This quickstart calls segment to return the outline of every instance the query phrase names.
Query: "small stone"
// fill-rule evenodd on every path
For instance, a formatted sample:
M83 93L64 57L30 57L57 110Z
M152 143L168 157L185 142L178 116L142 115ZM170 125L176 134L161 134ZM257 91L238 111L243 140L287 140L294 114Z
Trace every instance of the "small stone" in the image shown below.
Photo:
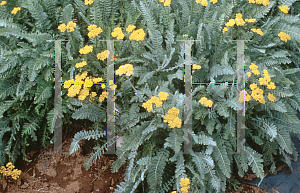
M67 175L66 177L63 177L63 180L67 180L68 179Z
M26 189L29 185L29 184L25 182L21 187L22 189Z
M19 187L22 183L20 178L18 178L17 180L17 184Z

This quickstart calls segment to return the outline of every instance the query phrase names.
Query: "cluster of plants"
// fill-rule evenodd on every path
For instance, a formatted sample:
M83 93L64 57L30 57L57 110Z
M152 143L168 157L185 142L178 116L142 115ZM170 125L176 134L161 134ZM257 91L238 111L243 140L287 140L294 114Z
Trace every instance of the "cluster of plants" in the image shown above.
M264 178L264 170L274 170L276 161L281 160L291 166L291 153L297 160L297 152L290 137L296 136L300 138L299 121L295 112L300 110L299 50L300 36L299 16L300 12L300 3L295 0L251 0L247 1L215 0L180 0L176 1L166 0L139 1L135 0L68 0L64 1L50 0L20 0L1 4L0 14L1 20L1 62L0 115L2 119L0 134L0 165L4 165L8 160L14 163L19 153L23 151L23 159L27 160L25 151L28 144L41 143L45 146L49 145L53 139L53 130L58 114L54 111L53 92L54 81L53 74L54 44L45 40L70 39L62 48L62 58L63 84L62 99L63 124L71 117L75 119L89 119L101 128L94 126L88 130L76 133L69 150L71 154L80 148L79 141L91 139L100 140L106 137L106 89L109 87L115 91L116 116L115 131L123 133L124 144L116 150L118 158L112 165L112 172L116 172L125 163L127 164L125 180L121 182L116 191L121 192L134 192L143 187L145 192L170 192L174 190L184 192L222 192L233 182L230 180L235 170L241 178L250 168L259 178ZM185 99L184 90L185 49L183 39L200 40L192 42L193 83L209 83L205 85L192 85L192 129L186 129L183 124ZM253 40L245 43L245 91L237 94L236 84L213 84L217 82L236 82L237 44L234 40ZM245 150L246 154L229 154L236 151L236 128L237 102L245 103ZM103 145L97 144L84 165L87 170L101 157L107 147L112 145L116 138ZM108 56L114 60L115 76L114 82L106 81ZM192 136L192 153L182 154L185 138L184 131ZM107 51L107 42L102 40L123 40L114 42L114 54ZM264 71L263 77L257 78Z

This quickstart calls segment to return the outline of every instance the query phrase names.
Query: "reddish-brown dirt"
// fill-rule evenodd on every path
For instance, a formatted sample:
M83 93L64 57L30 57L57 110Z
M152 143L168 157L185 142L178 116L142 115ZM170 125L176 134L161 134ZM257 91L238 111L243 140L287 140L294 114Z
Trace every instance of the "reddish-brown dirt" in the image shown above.
M34 160L31 162L27 162L19 159L15 165L17 169L23 170L19 179L8 183L4 179L0 180L0 192L7 193L49 192L54 193L66 192L71 193L112 193L124 178L125 174L126 163L121 167L117 173L111 173L111 164L117 159L117 155L102 155L100 159L87 171L83 166L84 161L88 156L95 144L92 140L88 141L87 140L80 143L81 147L78 151L71 155L63 154L49 155L44 152L53 152L53 145L51 145L46 149L42 148L38 149L31 147L28 150L27 158ZM68 152L71 143L75 133L81 130L89 128L92 124L91 122L84 120L72 120L72 125L66 125L63 129L63 152ZM239 192L250 193L266 193L266 191L256 187L241 183L242 191ZM230 193L235 193L235 191L227 191Z

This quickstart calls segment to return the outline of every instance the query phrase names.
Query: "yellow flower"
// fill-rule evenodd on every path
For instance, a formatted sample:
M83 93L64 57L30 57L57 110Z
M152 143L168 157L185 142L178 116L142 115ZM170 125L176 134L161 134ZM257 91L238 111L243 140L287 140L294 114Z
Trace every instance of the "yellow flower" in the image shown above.
M94 97L98 94L96 92L92 92L90 96L90 101L89 99L90 102L94 101L94 100L93 96Z
M276 87L274 83L275 82L270 82L267 86L268 89L275 89Z
M268 83L268 81L264 78L259 78L259 81L260 85L267 85Z
M215 0L209 0L214 4L218 2L219 1Z
M176 193L176 191L172 191L171 193Z
M89 94L89 88L83 88L79 93L78 99L81 101L83 101Z
M69 80L65 81L64 86L64 88L68 88L72 85L70 84L74 84L74 79Z
M165 0L164 5L165 6L169 6L171 4L171 0Z
M287 40L291 40L291 37L287 34L283 32L280 32L278 35L282 41L288 42L287 41Z
M212 107L213 101L211 100L206 100L208 101L204 102L204 105L208 107Z
M6 1L2 1L0 5L5 5L6 3Z
M251 31L256 32L257 32L256 28L252 28Z
M175 108L177 107L172 107L172 108L168 110L168 114L175 116L177 116L179 113L179 109Z
M88 34L89 38L92 38L90 37L94 38L98 36L99 34L103 32L103 30L99 27L100 28L95 28L91 30Z
M265 76L269 75L268 74L268 72L265 68L263 71Z
M75 68L79 68L87 65L87 62L86 61L82 61L84 62L76 63Z
M268 0L263 0L263 5L265 6L269 6L270 5L270 1Z
M251 99L251 95L248 94L247 91L244 90L240 92L239 100L241 103L245 101L244 100L247 102L249 102ZM245 97L244 95L245 92Z
M93 83L97 83L102 81L104 79L100 78L94 78L93 81Z
M249 4L250 3L254 4L255 2L255 0L249 0Z
M262 4L263 2L263 0L256 0L256 4Z
M14 8L11 12L11 14L15 14L22 8L20 7L14 7Z
M193 69L201 69L201 66L196 64L193 64L192 70Z
M250 86L250 89L253 90L257 88L257 84L256 83L252 83Z
M87 54L91 52L92 52L93 48L93 46L86 46L78 51L80 52L78 53L83 54Z
M247 73L248 77L251 77L251 72L249 72Z
M208 99L205 97L203 97L198 101L202 104L204 104L204 101L205 103Z
M285 6L279 6L279 9L284 13L288 13L289 9L289 7Z
M190 185L190 182L188 178L181 178L180 185L183 187L180 189L182 193L187 193L189 188L190 188L189 183Z
M235 21L237 26L242 26L247 22L243 22L245 21L242 19L242 14L238 13L237 12Z
M225 24L227 27L234 26L235 22L235 20L234 19L230 19L229 22L228 22Z
M89 77L85 79L84 89L85 88L89 88L93 86L93 82Z
M115 27L112 33L111 32L112 37L117 37L118 40L120 40L124 38L124 34L122 33L122 29L120 27L116 27L116 29Z
M97 54L97 59L98 59L103 61L109 57L106 56L109 56L107 55L111 53L107 50L106 50L102 52Z
M226 27L223 28L223 32L224 34L227 30L228 32L228 28Z
M255 70L259 67L253 63L251 63L251 66L250 64L249 69L254 70Z
M75 97L78 93L79 95L80 90L82 86L81 84L74 84L76 85L72 85L68 90L68 92L67 96L70 97Z
M265 104L265 100L263 96L261 94L262 97L257 100L262 104Z
M85 0L85 5L91 5L93 2L93 0Z
M144 40L145 34L144 30L143 29L140 29L133 31L131 35L129 37L130 40L140 41Z
M130 33L137 27L133 25L129 25L126 29L127 32Z
M101 84L101 88L104 89L105 89L105 84Z
M252 71L255 75L259 75L261 73L257 70L252 70Z
M66 30L66 26L63 22L62 24L58 26L58 29L62 31L60 32L64 32Z
M201 1L202 0L196 0L196 2L198 5Z
M258 29L257 28L256 33L262 36L263 34L264 33L260 30L262 29Z
M208 4L206 0L202 0L201 3L202 6L207 6Z
M159 94L160 100L163 101L167 100L167 98L169 95L169 94L161 91Z
M273 102L276 101L276 98L273 94L269 93L268 96L269 101Z

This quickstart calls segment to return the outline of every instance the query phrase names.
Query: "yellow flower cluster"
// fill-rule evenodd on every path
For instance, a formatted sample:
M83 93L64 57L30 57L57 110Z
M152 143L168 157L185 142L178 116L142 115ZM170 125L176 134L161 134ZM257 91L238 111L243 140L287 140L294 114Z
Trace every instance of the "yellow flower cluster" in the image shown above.
M241 13L237 13L236 16L235 21L237 26L244 26L246 22L243 20L242 15Z
M85 46L85 47L80 49L79 52L81 54L87 54L93 51L93 46Z
M213 101L212 100L208 100L206 97L202 97L199 101L202 105L204 105L208 107L212 107L213 103Z
M291 37L287 34L283 32L280 32L278 35L282 41L288 42L287 41L287 40L291 40Z
M247 72L248 77L251 77L251 72Z
M0 174L3 174L3 176L10 176L14 179L17 180L15 179L19 178L20 175L22 171L17 169L13 169L16 167L10 162L8 162L5 169L5 166L1 166L0 169Z
M89 88L93 86L93 79L89 77L88 77L85 79L84 88Z
M261 29L252 28L251 31L255 32L260 35L262 36L263 35L263 31L262 33Z
M258 101L263 104L265 104L265 100L263 96L263 90L257 87L257 86L254 82L251 86L250 84L250 88L252 91L251 96L257 101Z
M76 23L75 23L72 21L70 21L67 25L67 27L64 23L58 26L58 29L62 31L60 32L65 32L66 28L68 31L66 32L73 32L74 31L74 27L76 27Z
M101 95L100 95L98 100L100 101L98 102L102 102L106 99L104 98L107 98L108 92L104 91L104 93L103 91Z
M80 68L87 65L87 62L85 61L83 61L79 63L76 63L75 67L78 68Z
M115 27L117 28L114 28L113 32L110 34L114 37L117 37L118 40L122 40L124 38L124 34L122 33L122 29L119 27Z
M64 88L68 88L68 92L67 96L70 97L75 97L78 93L78 99L82 101L86 99L86 97L90 94L89 90L90 90L89 88L93 86L94 83L97 83L103 80L102 78L95 78L91 76L87 77L87 71L85 71L80 75L76 75L75 80L73 79L65 81L64 86ZM93 97L96 96L93 92L92 92L91 96ZM75 84L73 85L71 87L71 84ZM82 89L82 85L84 85L83 87ZM102 84L101 87L103 88ZM82 80L85 79L84 81ZM104 87L105 89L105 84Z
M268 89L275 89L276 87L274 82L270 82L271 80L269 74L268 76L268 72L265 68L264 71L264 78L259 78L260 85L266 85Z
M97 54L97 59L104 61L106 59L107 59L108 54L109 54L111 53L107 50L106 50L102 52Z
M0 4L1 6L6 4L6 1L2 1Z
M132 42L132 40L138 41L140 41L144 40L145 36L145 33L143 29L139 29L134 31L130 34L129 38Z
M99 34L103 32L104 31L100 28L102 27L98 27L97 29L97 25L93 24L93 25L88 26L88 28L87 28L89 32L88 35L90 39L91 37L94 38L99 35Z
M196 0L196 3L199 4L200 2L202 6L207 6L208 4L206 0Z
M93 0L85 0L85 5L91 5L93 2Z
M250 2L248 3L256 4L254 3L259 4L264 4L262 5L266 6L270 5L270 1L268 0L247 0Z
M127 32L130 33L137 27L133 25L129 25L126 29Z
M162 101L164 101L168 99L166 98L170 95L169 94L161 91L159 94L159 98L154 96L150 99L144 103L143 102L142 108L143 106L146 110L147 109L148 112L151 112L153 108L152 105L154 102L156 105L156 107L161 107L162 105Z
M273 94L269 93L268 95L268 99L272 102L276 101L276 98Z
M14 7L14 8L11 12L11 14L16 14L19 10L20 12L21 7Z
M196 72L194 70L200 70L201 69L201 65L193 64L192 69L194 69L192 72L192 73Z
M228 27L234 26L235 24L235 20L234 19L230 19L225 25Z
M289 9L289 7L285 6L279 6L279 9L284 13L288 13Z
M247 91L244 90L240 92L239 100L241 103L245 101L244 100L247 102L249 102L251 99L251 95L248 94ZM245 96L244 94L245 92Z
M94 101L94 97L98 94L96 92L92 92L92 94L91 94L89 102L90 102Z
M181 128L182 122L180 118L178 117L179 111L180 110L175 107L171 107L173 108L169 109L167 115L163 116L165 117L163 118L165 123L169 123L167 124L171 127L169 128L176 128L174 127Z
M251 63L250 67L249 65L249 70L250 68L255 75L259 75L261 73L257 70L258 66L253 63ZM248 77L251 77L249 75L248 73ZM251 76L251 73L250 74Z
M258 88L256 83L254 83L250 85L250 89L252 90L252 94L251 95L254 99L259 100L260 103L265 104L265 101L262 95L263 94L263 90ZM268 99L272 102L276 101L276 99L274 95L270 93L268 95Z
M180 183L182 188L180 189L182 193L188 193L188 189L190 188L189 184L190 186L190 182L188 178L181 178L181 179Z
M171 4L171 0L158 0L163 3L164 3L164 6L169 6Z
M223 28L223 33L227 32L228 30L228 28L226 27Z
M122 74L126 74L124 75L129 76L133 74L133 65L131 64L127 64L120 66L118 70L116 70L116 75L117 75L121 76Z
M98 83L102 81L104 79L100 78L94 78L93 81L93 83Z

